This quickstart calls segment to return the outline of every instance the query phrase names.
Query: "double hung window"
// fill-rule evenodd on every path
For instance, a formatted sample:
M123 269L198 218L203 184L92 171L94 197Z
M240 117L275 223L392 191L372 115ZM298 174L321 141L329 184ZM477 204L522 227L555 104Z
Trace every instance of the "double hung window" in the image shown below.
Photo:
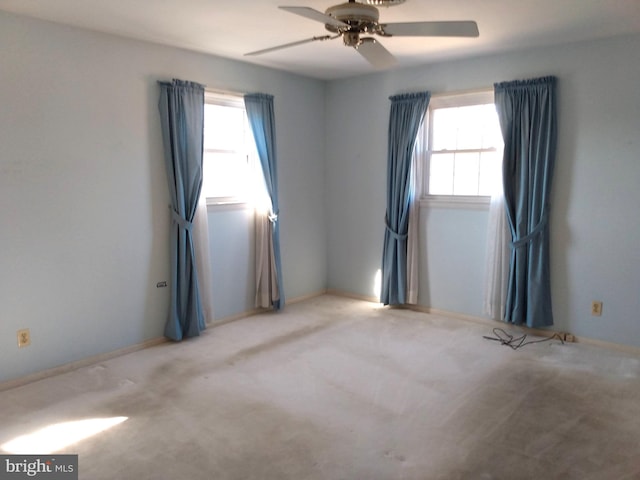
M463 94L434 96L431 100L429 108L422 128L426 129L427 145L424 188L424 193L427 198L435 199L439 198L464 197L470 200L488 197L499 188L501 180L502 140L498 119L493 99L493 90Z
M253 201L256 192L263 190L255 145L248 121L242 97L205 92L204 121L203 189L209 204L247 203Z

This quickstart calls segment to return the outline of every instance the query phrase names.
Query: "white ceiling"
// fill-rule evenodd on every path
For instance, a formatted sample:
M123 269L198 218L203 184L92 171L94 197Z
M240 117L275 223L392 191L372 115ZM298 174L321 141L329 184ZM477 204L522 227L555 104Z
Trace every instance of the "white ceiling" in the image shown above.
M333 79L375 71L364 59L350 48L343 46L340 39L310 43L254 57L245 57L245 53L328 33L320 23L277 9L278 5L293 5L310 7L323 12L342 0L20 0L0 0L0 9L15 13L117 35L198 51L284 70L322 79ZM382 23L396 22L454 20L476 20L480 33L479 38L380 38L381 43L399 60L398 67L422 64L444 59L465 57L532 46L550 45L640 32L640 0L408 0L402 5L379 8Z

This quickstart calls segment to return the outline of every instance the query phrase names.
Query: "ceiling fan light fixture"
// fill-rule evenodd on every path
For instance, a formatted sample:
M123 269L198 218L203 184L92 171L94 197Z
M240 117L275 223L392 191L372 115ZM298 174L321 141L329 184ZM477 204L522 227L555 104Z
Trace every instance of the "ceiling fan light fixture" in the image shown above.
M405 2L407 0L363 0L363 3L371 5L380 6L393 6L401 4Z

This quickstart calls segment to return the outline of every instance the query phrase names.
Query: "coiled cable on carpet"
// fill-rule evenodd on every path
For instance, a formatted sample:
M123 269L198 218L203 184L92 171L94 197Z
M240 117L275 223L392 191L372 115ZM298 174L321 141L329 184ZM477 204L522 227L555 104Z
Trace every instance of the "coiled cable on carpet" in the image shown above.
M482 337L488 340L497 341L504 345L508 346L514 350L516 350L527 345L538 343L546 342L557 338L563 344L565 343L562 337L557 333L549 337L543 339L526 341L527 335L526 333L519 337L515 337L501 328L494 328L493 331L494 337L488 336L484 336Z

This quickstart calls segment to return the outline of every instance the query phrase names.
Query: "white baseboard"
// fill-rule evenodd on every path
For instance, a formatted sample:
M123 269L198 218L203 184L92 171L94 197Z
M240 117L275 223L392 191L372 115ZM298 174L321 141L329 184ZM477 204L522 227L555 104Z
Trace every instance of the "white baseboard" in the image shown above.
M551 329L540 329L506 323L485 317L481 317L460 313L437 309L420 305L413 304L396 307L392 306L388 308L403 308L424 313L443 316L484 325L493 328L506 328L530 335L545 337L551 337L557 334L566 333ZM576 336L572 334L575 342L616 351L636 356L640 356L640 347L627 345L579 336ZM328 289L327 294L371 302L379 303L378 299L374 297L369 297L339 290Z
M575 342L612 350L615 350L619 352L636 356L640 356L640 347L633 346L629 345L620 344L613 342L604 341L587 337L575 337Z
M225 324L258 314L272 312L271 308L253 308L255 309L248 310L224 317L207 322L207 326L211 326L213 327ZM301 302L324 295L328 292L325 290L322 290L309 294L292 298L293 299L286 299L285 306Z
M380 304L380 299L373 296L368 296L354 293L337 289L328 289L325 294L331 295L354 299L364 301L371 303L375 303Z
M507 328L531 335L543 337L551 337L556 334L571 333L550 329L546 329L532 328L521 325L516 325L484 317L480 317L446 311L415 305L410 305L406 308L433 314L446 316L466 321L483 324L495 328ZM640 347L622 344L595 339L588 337L578 336L571 334L573 337L573 343L580 343L634 355L640 356Z
M158 345L170 341L164 337L152 339L133 345L102 354L96 355L24 376L9 380L0 382L0 392L21 386L47 378L65 373L81 368L97 364L113 358ZM270 309L256 308L207 322L207 327L215 327L255 315L271 311ZM294 304L327 294L327 290L320 290L320 291L286 300L286 305Z
M235 314L229 316L223 317L207 322L207 327L214 327L222 325L242 319L248 317L262 313L270 311L270 309L262 308L253 308L255 309L245 311Z
M287 299L285 303L287 305L293 304L301 302L327 294L329 292L325 289L309 294L296 297L295 297L291 299Z
M21 386L50 377L66 373L81 368L93 365L121 356L158 345L170 341L164 337L152 339L133 345L112 351L96 355L31 374L11 380L0 382L0 392L6 390Z
M80 368L89 366L131 353L158 345L170 341L163 336L109 352L92 356L73 362L0 383L0 392L21 386L53 376L69 372ZM519 326L493 320L488 318L436 309L419 305L408 305L394 308L404 308L423 313L443 316L493 327L506 327L536 336L549 337L559 332L550 329L546 330L529 328L525 326ZM287 305L301 302L324 295L331 295L380 304L379 299L375 297L362 295L335 289L328 289L297 297L286 301ZM640 347L631 346L584 337L574 336L574 342L617 351L636 356L640 356ZM257 308L212 321L206 324L211 327L218 326L258 314L271 311L271 310Z

